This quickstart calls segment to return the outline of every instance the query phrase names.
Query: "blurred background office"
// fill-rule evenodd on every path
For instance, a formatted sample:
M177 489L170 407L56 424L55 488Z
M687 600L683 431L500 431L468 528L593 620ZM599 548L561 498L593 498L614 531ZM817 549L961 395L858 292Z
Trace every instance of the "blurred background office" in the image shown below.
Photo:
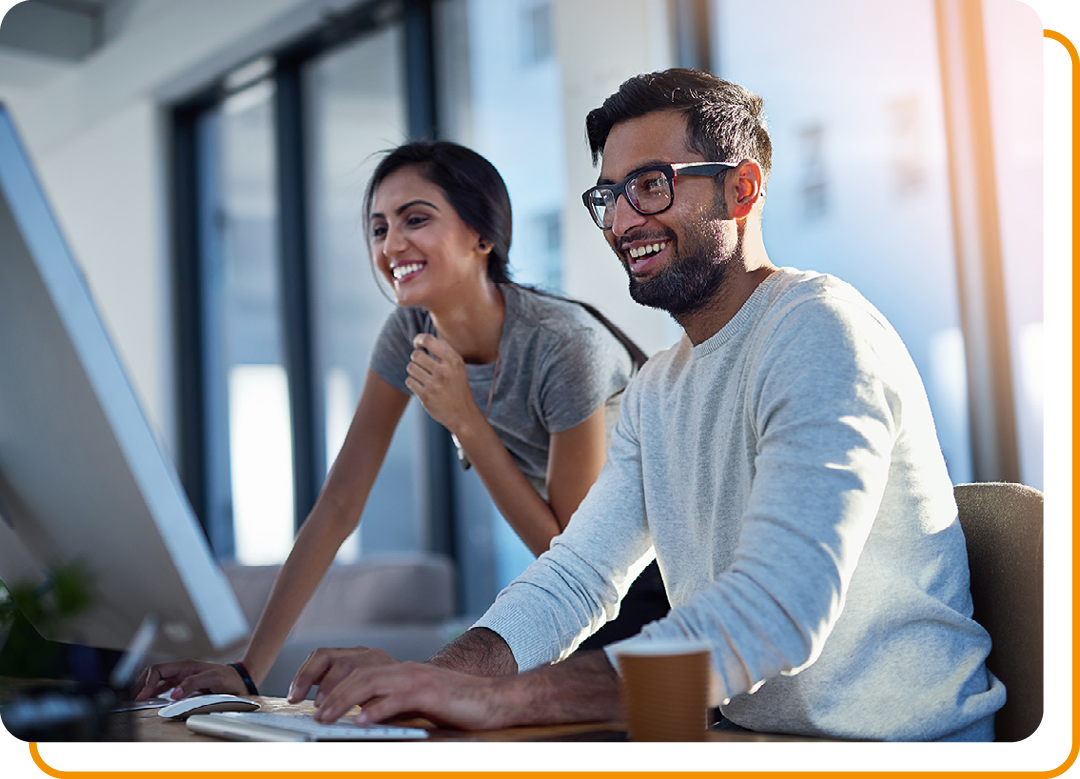
M923 374L953 482L1008 480L1043 488L1042 26L1034 12L1016 0L588 0L27 0L11 10L0 25L0 98L12 111L121 354L219 558L251 566L283 561L346 431L378 328L393 304L369 268L359 207L374 153L413 137L436 136L468 144L490 158L506 178L514 208L513 268L517 279L594 303L654 354L680 337L674 321L629 300L625 275L581 205L579 193L596 181L584 142L583 117L631 74L680 65L707 69L763 94L776 152L763 228L773 262L837 274L860 289L895 324ZM474 615L532 558L493 509L474 473L460 471L443 432L412 403L358 529L338 558L420 551L446 554L456 563L459 612Z

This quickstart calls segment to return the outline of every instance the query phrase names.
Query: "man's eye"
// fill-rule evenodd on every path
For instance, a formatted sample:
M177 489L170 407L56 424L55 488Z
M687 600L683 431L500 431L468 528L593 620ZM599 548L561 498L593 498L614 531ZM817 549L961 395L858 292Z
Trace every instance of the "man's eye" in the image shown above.
M657 175L650 175L639 178L639 187L643 192L650 193L657 193L665 190L665 180L663 176Z

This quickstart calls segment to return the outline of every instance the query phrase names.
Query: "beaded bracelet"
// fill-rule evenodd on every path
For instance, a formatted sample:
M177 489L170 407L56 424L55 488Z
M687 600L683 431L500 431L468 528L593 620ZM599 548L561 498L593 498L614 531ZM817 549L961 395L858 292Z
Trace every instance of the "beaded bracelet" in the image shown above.
M253 696L258 696L259 692L250 674L242 662L228 663L228 667L233 668L237 672L245 686L248 693Z

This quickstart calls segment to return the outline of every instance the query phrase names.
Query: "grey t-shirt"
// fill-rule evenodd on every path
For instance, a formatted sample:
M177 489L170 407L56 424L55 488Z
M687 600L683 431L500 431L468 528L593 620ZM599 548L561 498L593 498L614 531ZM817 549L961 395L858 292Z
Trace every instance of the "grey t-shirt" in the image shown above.
M472 395L481 411L487 407L493 376L495 380L488 420L525 476L547 497L545 482L550 435L577 426L607 402L609 427L617 413L619 397L634 369L629 353L605 325L576 303L546 296L509 283L500 287L505 300L505 319L500 340L497 376L495 363L466 366ZM388 317L375 343L370 366L380 377L402 392L411 394L405 384L415 334L435 331L429 312L420 308L398 308Z

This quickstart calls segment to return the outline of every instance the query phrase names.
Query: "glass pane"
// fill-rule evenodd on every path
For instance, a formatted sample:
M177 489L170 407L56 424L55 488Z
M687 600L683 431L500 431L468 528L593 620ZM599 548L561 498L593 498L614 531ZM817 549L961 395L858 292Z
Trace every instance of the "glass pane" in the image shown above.
M712 37L718 74L763 95L775 152L763 222L766 243L773 263L834 274L858 288L891 322L905 342L923 377L953 482L970 481L972 472L965 367L952 239L944 125L933 8L930 0L900 4L866 3L855 0L761 0L753 4L714 0ZM748 29L769 29L768 36L745 36Z
M1008 217L1001 220L1001 239L1019 451L1021 482L1043 490L1043 231L1031 226L1043 224L1043 156L1042 23L1028 5L1011 1L991 0L984 3L993 136L995 148L999 214Z
M375 163L374 154L402 143L406 133L401 25L394 25L329 53L312 62L304 71L309 133L309 172L311 257L316 358L325 410L326 462L331 465L343 441L364 381L374 339L394 304L371 270L361 216L363 193ZM424 412L417 402L410 404L367 502L360 527L339 551L338 561L353 560L361 553L415 550L422 547L420 416Z
M495 165L507 184L513 208L513 247L510 258L514 281L560 291L562 276L560 245L561 217L567 190L563 172L565 165L562 118L560 71L552 43L552 7L547 0L457 0L440 9L440 39L444 50L438 66L442 125L444 136L477 150Z
M554 55L551 3L544 0L454 0L436 5L440 125L446 137L475 149L494 164L506 182L512 203L513 235L510 262L513 280L558 292L562 290L562 212L567 193L563 139L560 68ZM475 473L456 470L458 502L464 504L459 512L458 554L465 576L462 598L466 612L484 609L499 590L535 558L497 512Z
M202 124L200 149L203 156L201 234L203 251L208 415L210 465L211 523L217 552L246 564L280 563L291 547L294 526L292 460L288 377L284 364L278 264L273 82L263 81L225 100ZM221 539L231 519L232 538Z

